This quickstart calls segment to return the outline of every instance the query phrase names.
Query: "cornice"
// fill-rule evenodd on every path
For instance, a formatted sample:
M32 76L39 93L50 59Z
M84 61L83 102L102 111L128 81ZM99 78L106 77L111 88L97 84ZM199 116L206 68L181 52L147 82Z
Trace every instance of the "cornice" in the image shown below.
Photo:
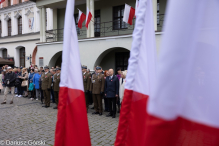
M36 3L29 1L25 2L24 2L20 4L13 5L8 7L2 8L0 10L0 14L3 13L8 13L19 10L27 8L36 6Z

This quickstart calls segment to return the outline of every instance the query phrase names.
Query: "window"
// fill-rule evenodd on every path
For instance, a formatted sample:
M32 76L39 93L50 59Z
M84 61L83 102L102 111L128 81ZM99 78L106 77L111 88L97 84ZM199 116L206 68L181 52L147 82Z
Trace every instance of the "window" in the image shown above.
M25 67L25 48L23 46L20 50L20 66Z
M18 34L22 34L22 18L21 15L18 19Z
M94 29L95 33L95 37L100 37L100 29L101 25L100 22L101 24L100 17L100 10L95 10L95 18L94 19L95 23L94 27L95 31Z
M127 24L124 22L123 23L123 18L125 5L121 5L123 6L119 6L113 7L113 28L114 30L119 29L123 29L127 28Z
M159 4L159 0L157 0L157 25L160 25L160 17Z
M7 57L7 49L3 49L2 52L2 56L5 60Z
M120 67L122 71L123 70L127 70L128 66L128 60L130 56L130 52L116 52L115 56L116 68L116 69Z
M11 6L11 0L8 0L8 6Z
M19 3L22 3L22 0L19 0Z
M11 19L9 19L8 22L8 36L11 36L11 30L12 32L11 27Z
M80 34L80 28L78 26L78 14L74 14L75 21L77 34Z
M0 20L0 38L2 35L2 24Z

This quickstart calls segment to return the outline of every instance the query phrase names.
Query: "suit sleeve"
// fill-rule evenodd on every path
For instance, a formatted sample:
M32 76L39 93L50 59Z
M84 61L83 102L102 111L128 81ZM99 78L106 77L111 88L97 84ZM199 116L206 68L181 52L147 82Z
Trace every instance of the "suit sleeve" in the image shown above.
M51 79L52 75L50 75L49 78L49 83L47 88L50 89L51 87L52 81L52 77Z
M86 90L90 90L90 89L91 77L90 79L91 75L88 75L87 84Z
M119 95L119 81L117 77L116 82L116 94Z
M107 92L107 80L106 82L107 77L105 80L105 84L104 91L106 95Z
M102 83L101 88L101 92L104 92L104 88L105 82L104 75L102 75Z

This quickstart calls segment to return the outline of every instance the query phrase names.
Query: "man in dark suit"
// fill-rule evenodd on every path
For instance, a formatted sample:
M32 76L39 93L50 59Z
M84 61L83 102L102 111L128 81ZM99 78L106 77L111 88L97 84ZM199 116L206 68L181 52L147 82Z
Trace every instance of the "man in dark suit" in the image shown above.
M116 103L119 93L119 81L117 77L118 76L113 75L114 72L113 69L109 69L108 74L109 72L109 76L107 78L106 76L105 85L105 95L108 101L108 105L110 113L107 116L107 117L112 116L112 118L115 118L116 114Z

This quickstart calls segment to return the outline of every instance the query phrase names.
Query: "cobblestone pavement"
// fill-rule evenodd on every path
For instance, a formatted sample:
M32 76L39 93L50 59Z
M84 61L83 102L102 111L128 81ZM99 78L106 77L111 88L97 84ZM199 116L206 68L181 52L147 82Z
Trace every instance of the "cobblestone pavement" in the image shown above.
M14 104L12 105L9 104L11 97L9 93L7 104L5 105L0 105L0 140L21 141L34 140L38 141L41 140L45 140L46 144L44 145L50 146L54 145L54 136L57 117L57 111L52 108L56 105L51 104L52 107L48 108L43 108L41 102L36 100L32 101L30 99L22 97L21 98L15 97L14 100ZM118 123L119 118L118 113L116 118L114 119L110 117L106 117L106 111L102 116L96 115L92 115L93 110L89 109L88 117L89 123L91 140L92 146L110 146L114 144ZM0 102L3 102L3 93L1 93L0 98Z

